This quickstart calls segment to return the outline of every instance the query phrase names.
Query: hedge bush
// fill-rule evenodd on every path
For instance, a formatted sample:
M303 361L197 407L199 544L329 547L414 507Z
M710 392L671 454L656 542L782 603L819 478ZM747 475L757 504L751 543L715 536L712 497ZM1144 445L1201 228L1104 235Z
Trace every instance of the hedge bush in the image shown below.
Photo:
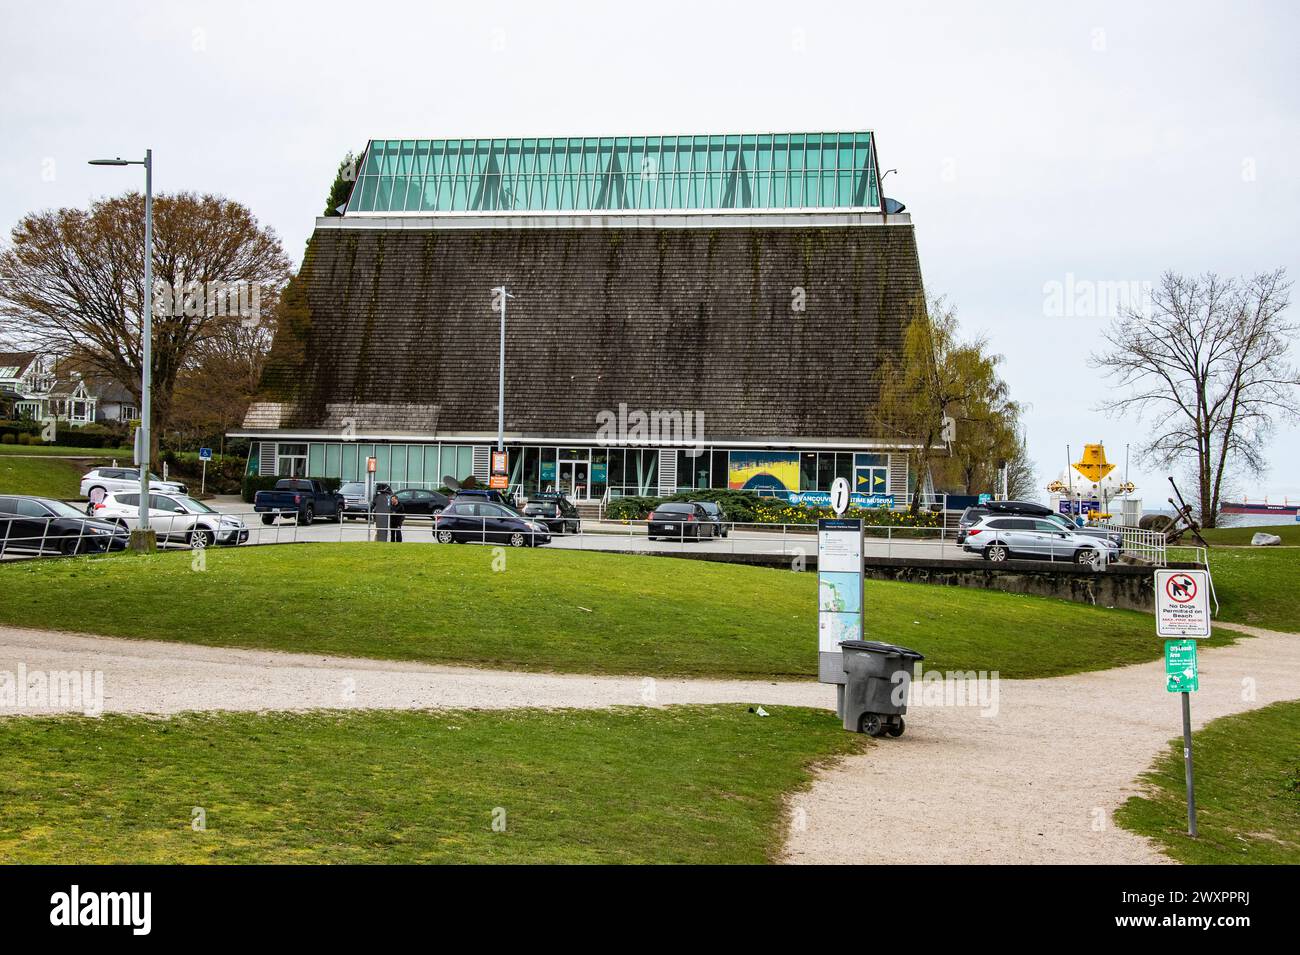
M702 500L718 502L722 507L729 522L757 524L815 524L818 519L827 519L835 516L830 507L815 507L801 504L795 505L774 497L763 497L753 492L724 489L700 489L676 493L668 497L614 497L604 511L607 518L614 520L635 521L644 520L658 504L665 501ZM850 507L845 516L862 519L867 527L888 527L917 530L939 529L942 525L942 513L923 510L915 514L905 510Z

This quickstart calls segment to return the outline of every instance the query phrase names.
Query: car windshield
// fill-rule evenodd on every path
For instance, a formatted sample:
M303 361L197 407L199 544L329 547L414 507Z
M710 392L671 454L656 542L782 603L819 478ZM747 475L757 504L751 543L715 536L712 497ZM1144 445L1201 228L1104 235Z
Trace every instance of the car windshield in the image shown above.
M694 513L694 506L686 503L667 503L659 506L656 510L659 513Z
M216 513L216 511L207 505L190 497L177 496L173 498L178 505L182 507L189 513L199 514L206 513Z
M550 503L530 503L525 507L524 514L531 515L555 516L557 512L558 508L556 504L552 502Z
M345 494L363 494L365 489L364 485L358 482L356 483L347 483L341 486L340 493Z
M61 501L53 500L44 500L40 502L54 512L55 516L60 517L84 518L86 515L84 511L73 507Z

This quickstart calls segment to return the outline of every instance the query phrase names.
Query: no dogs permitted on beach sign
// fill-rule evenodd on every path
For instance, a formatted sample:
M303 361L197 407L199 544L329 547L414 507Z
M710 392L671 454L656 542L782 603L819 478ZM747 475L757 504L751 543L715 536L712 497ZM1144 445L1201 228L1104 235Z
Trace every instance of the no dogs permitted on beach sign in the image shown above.
M1157 632L1159 636L1173 638L1206 638L1210 637L1209 587L1208 570L1176 570L1162 569L1155 572L1155 585Z

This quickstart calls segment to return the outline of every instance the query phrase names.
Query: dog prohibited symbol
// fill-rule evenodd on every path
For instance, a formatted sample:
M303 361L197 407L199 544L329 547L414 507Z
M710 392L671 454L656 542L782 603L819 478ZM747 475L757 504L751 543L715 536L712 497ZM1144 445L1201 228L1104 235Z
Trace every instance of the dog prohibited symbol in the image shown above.
M1192 576L1185 574L1173 574L1166 580L1165 589L1168 597L1176 603L1185 604L1194 600L1198 591L1196 580Z

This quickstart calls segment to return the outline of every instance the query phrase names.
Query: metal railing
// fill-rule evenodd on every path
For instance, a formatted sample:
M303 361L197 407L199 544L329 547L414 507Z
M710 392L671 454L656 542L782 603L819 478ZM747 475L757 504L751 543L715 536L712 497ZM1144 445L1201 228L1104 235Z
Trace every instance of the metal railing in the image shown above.
M1107 522L1095 526L1108 532L1121 535L1123 542L1121 546L1123 554L1159 567L1165 566L1168 562L1168 553L1167 540L1164 532L1144 529L1128 525Z
M672 522L674 532L651 534L651 523L664 527L665 521L548 518L555 530L532 532L524 522L545 523L533 517L514 519L514 527L495 524L502 519L467 515L437 515L357 513L319 516L309 525L292 515L256 512L249 508L202 515L155 515L150 518L162 548L176 547L379 541L389 538L397 517L403 543L434 543L440 530L451 532L442 536L456 542L511 544L522 534L521 544L541 544L570 549L657 553L701 549L725 553L809 557L817 552L815 523ZM29 518L0 515L0 559L56 554L70 555L124 549L134 517L106 518L121 525L117 534L92 534L90 522L71 528L72 518ZM957 540L957 530L943 526L923 527L884 525L865 528L864 552L867 556L941 560L976 560L982 555L968 552ZM1051 562L1074 562L1076 548L1063 542L1049 542L1045 553L1034 555ZM63 520L63 531L52 525Z

